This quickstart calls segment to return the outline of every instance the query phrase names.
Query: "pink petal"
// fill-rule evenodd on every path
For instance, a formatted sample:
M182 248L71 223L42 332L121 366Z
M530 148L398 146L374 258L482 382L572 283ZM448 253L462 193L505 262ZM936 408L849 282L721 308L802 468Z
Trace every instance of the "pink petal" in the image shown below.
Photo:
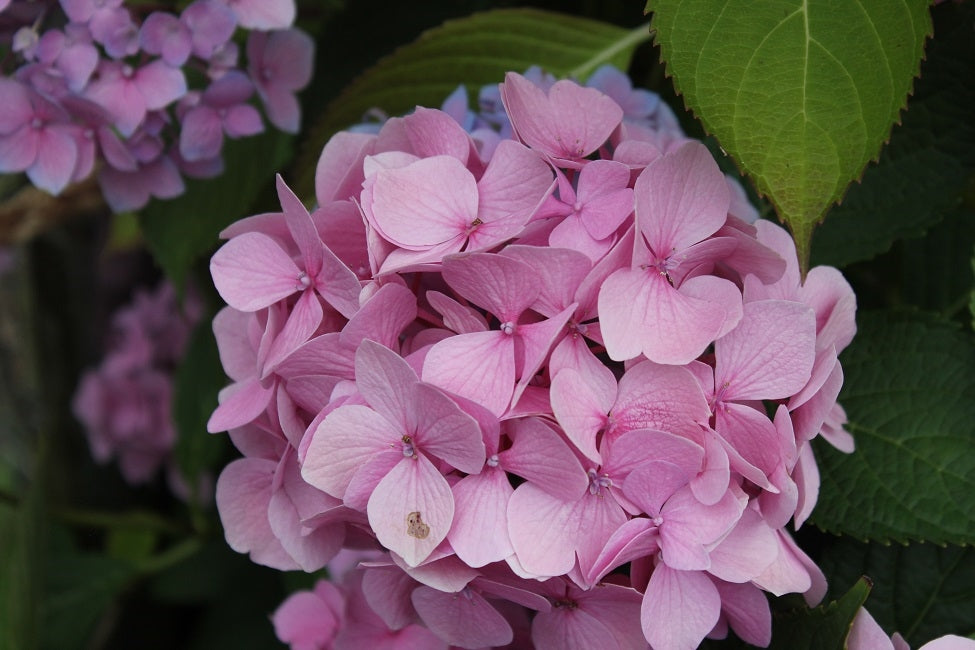
M636 199L636 215L638 226L656 255L663 257L674 251L681 251L703 240L720 228L725 222L730 201L730 196L724 177L707 148L698 141L689 141L673 153L669 153L651 163L636 181L634 188Z
M511 447L498 455L502 466L506 471L520 476L553 496L577 499L583 495L588 488L589 482L586 472L568 445L554 430L538 418L526 418L513 421L509 426L508 434L512 441Z
M156 110L164 108L187 93L186 79L181 69L172 67L161 60L156 60L138 69L133 78L134 83L144 98L146 108L150 110Z
M653 362L682 366L699 356L727 326L732 319L735 295L740 305L740 296L736 287L729 281L714 277L697 277L684 284L703 296L695 297L688 291L674 289L662 275L637 269L623 269L609 276L600 290L598 307L602 332L610 358L619 361L630 359L642 353Z
M486 248L518 234L553 189L553 177L551 169L541 156L513 140L505 140L500 143L483 175L477 182L478 201L477 216L484 224L471 232L472 248Z
M570 80L558 81L546 92L517 73L508 72L501 88L502 98L514 128L521 140L531 147L558 158L577 159L586 157L606 141L622 119L623 111L613 100L595 89L582 87Z
M452 527L448 535L448 540L459 558L472 567L477 568L505 559L514 552L507 530L507 505L513 491L505 471L486 467L481 473L467 476L452 487L456 509Z
M375 140L375 135L341 131L330 138L323 149L317 164L315 178L315 193L319 205L324 206L334 201L344 200L361 192L362 174L362 162L370 146Z
M586 576L589 581L595 583L615 568L638 558L654 556L659 550L657 526L650 519L642 518L635 518L628 521L614 531L597 557L593 562Z
M608 627L602 623L599 619L588 612L577 608L557 608L549 612L536 615L532 624L532 642L539 648L556 648L568 650L582 650L598 648L602 650L618 650L621 646Z
M337 498L343 498L348 485L358 468L378 451L385 449L402 435L391 423L371 409L357 405L344 405L331 412L313 433L302 467L302 477L310 484Z
M182 128L180 132L180 154L186 161L193 161L211 158L219 154L223 143L223 125L215 109L207 106L198 106L187 111L182 120Z
M728 535L714 548L709 551L711 563L708 572L725 581L736 583L744 583L761 574L771 564L778 552L777 540L769 526L759 513L753 509L746 508L738 522Z
M271 483L277 463L273 461L261 459L243 458L232 462L224 468L217 482L215 497L228 545L237 552L249 553L253 562L281 570L293 570L299 567L285 551L271 529L268 519L268 507L271 496Z
M772 619L767 597L762 590L749 583L737 584L721 582L716 585L722 600L722 612L728 619L730 625L738 637L747 643L761 647L767 647L771 641Z
M480 594L473 590L467 590L460 593L444 593L422 585L413 591L411 599L419 615L428 628L449 644L466 648L494 647L508 645L513 639L513 631L508 622Z
M606 415L612 407L616 396L615 381L611 384L587 381L577 372L571 369L565 369L556 376L551 385L551 403L556 418L571 442L589 459L599 462L600 457L596 447L596 435L606 424L608 420Z
M422 379L445 390L465 397L485 407L499 417L508 407L514 390L515 376L514 343L513 338L498 331L491 331L457 335L439 342L430 349L423 366Z
M487 253L471 253L452 256L444 259L442 272L444 280L461 296L481 307L504 322L514 320L534 302L540 292L540 287L529 266L511 257Z
M558 576L569 572L576 563L575 551L582 522L577 518L578 500L563 500L555 497L529 481L517 487L509 500L508 509L508 528L511 541L521 566L530 573L540 576Z
M233 10L241 27L265 31L286 29L292 25L295 19L296 9L294 0L226 0Z
M415 432L415 442L427 453L443 460L459 470L471 474L481 471L485 461L485 448L480 429L475 419L463 411L449 398L439 390L427 384L417 384L413 390L414 406L420 412Z
M371 567L363 570L362 581L363 596L373 611L381 617L384 623L392 630L398 630L416 622L417 615L410 598L412 591L418 587L417 582L401 569L395 566L387 567Z
M238 235L223 245L211 259L210 270L216 287L222 298L231 306L241 311L256 311L272 304L304 288L300 281L301 272L289 255L273 240L265 235L255 232Z
M403 168L380 171L376 173L370 202L363 197L364 205L371 222L384 238L400 247L412 250L422 250L449 240L466 231L477 217L478 200L476 183L472 175L457 159L447 156L438 156L419 160Z
M459 124L447 114L440 110L421 107L417 107L414 113L403 118L403 124L412 147L412 152L420 158L426 158L438 155L452 156L466 166L472 147L472 143L469 136Z
M744 304L742 318L736 328L715 343L715 386L722 391L724 400L781 399L798 392L809 380L815 358L815 323L813 311L803 304L789 301L758 301Z
M37 134L37 155L35 161L26 171L28 176L33 184L53 194L58 194L65 188L70 181L75 170L79 153L77 144L71 136L59 128L50 127L39 130Z
M379 540L385 547L401 556L409 566L414 567L426 559L446 536L451 526L454 513L454 504L451 490L445 479L422 453L415 458L404 458L378 485L369 500L367 512L370 526Z
M226 431L252 422L262 414L273 396L273 387L263 387L255 377L231 386L221 391L221 402L210 417L207 423L207 431L212 433Z
M706 574L698 571L677 571L661 563L654 570L644 597L641 612L644 634L653 647L675 650L694 650L718 621L720 613L721 601L718 591Z
M389 421L397 424L405 432L416 432L418 417L413 388L420 380L406 362L397 354L384 346L369 340L365 340L359 345L355 358L356 385L367 403Z
M323 313L322 306L314 292L305 290L301 295L289 315L284 327L275 339L264 360L262 379L272 373L278 363L293 353L298 347L307 342L321 324Z

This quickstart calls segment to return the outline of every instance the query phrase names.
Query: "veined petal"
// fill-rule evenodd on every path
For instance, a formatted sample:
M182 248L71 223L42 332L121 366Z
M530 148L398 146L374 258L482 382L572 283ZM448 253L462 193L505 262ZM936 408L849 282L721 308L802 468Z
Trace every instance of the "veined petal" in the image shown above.
M429 351L424 362L422 377L424 381L477 402L499 416L508 408L514 390L515 376L514 342L512 337L498 331L491 331L457 335L436 343Z
M223 245L211 259L210 270L216 287L222 298L231 306L241 311L250 312L264 308L304 288L301 281L302 273L288 254L272 238L259 233L254 232L238 235Z
M411 599L419 615L428 628L449 644L466 648L496 647L508 645L513 639L513 631L509 623L493 606L474 590L469 590L459 593L445 593L422 585L412 592Z
M679 571L660 563L654 570L644 596L641 612L644 634L653 647L675 650L694 650L718 621L720 615L721 599L716 587L704 573L699 571Z
M403 558L409 566L415 567L425 560L447 535L451 526L455 510L452 493L446 480L425 456L420 454L415 458L405 458L379 483L369 500L367 511L370 525L380 543Z
M800 391L809 379L815 358L815 318L812 308L798 302L771 300L746 303L743 307L743 316L737 327L715 343L715 386L725 400L782 399Z
M344 405L329 414L312 434L312 440L308 447L302 468L302 477L310 484L337 498L343 498L347 487L357 469L374 454L396 442L402 434L395 426L373 410L359 405Z
M442 459L454 467L469 474L480 472L485 462L485 447L480 428L476 420L465 412L438 389L430 385L421 383L416 385L412 393L414 401L413 408L419 411L415 440L424 452Z
M452 487L456 510L448 540L458 557L471 567L477 568L505 559L514 552L508 533L507 506L513 490L504 471L496 468L486 468L480 472L466 477Z
M437 156L419 160L403 168L382 170L376 173L372 191L372 202L364 205L372 223L384 238L400 247L412 250L422 250L452 239L472 226L477 217L478 199L476 182L470 172L455 158L448 156Z

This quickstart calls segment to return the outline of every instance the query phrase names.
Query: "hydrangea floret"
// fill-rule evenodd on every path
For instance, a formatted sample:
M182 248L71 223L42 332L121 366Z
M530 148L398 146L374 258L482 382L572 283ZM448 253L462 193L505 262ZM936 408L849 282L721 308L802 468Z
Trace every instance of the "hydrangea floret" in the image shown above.
M280 212L252 216L229 227L210 267L216 287L228 304L213 322L222 360L234 383L223 390L208 429L227 431L243 456L226 467L217 485L217 502L231 547L272 568L315 571L353 549L370 552L358 569L288 600L273 617L279 636L294 647L361 647L365 641L410 647L652 648L682 650L733 632L760 647L770 642L771 617L766 594L801 593L814 604L826 593L824 575L793 541L785 525L800 526L817 500L818 476L809 441L820 434L845 452L853 447L837 397L843 374L837 357L855 333L855 298L835 269L814 268L803 283L789 233L757 217L736 182L723 174L702 143L684 136L666 105L612 68L602 68L584 85L530 70L480 92L477 111L467 109L462 88L439 109L423 109L335 135L323 149L316 175L316 206L308 212L279 178Z
M291 25L295 18L295 0L196 0L175 13L121 0L67 0L53 1L15 0L0 5L0 42L10 43L12 51L0 68L0 173L25 172L33 185L57 195L68 185L95 174L107 204L116 212L140 209L152 198L172 198L184 192L183 177L213 177L223 172L222 139L248 137L264 131L264 122L253 101L260 97L271 125L288 132L298 132L301 111L294 94L310 82L314 44L309 36ZM237 29L248 30L246 69L238 65Z

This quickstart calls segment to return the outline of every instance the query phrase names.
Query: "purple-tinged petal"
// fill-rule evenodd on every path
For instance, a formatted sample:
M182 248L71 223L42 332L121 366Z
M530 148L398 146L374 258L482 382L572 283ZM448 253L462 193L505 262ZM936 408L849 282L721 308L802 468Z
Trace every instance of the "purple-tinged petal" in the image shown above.
M718 621L721 607L721 599L716 587L703 572L674 570L664 564L658 564L651 576L641 609L641 617L645 636L653 647L675 650L694 650Z
M79 153L77 143L64 129L52 125L46 128L38 129L36 133L36 157L33 163L26 171L28 177L34 185L53 194L59 194L67 185L73 176L78 160Z
M204 60L209 60L213 54L228 42L236 27L236 18L232 10L224 4L216 0L198 0L184 9L179 20L186 25L191 33L193 53Z
M550 612L536 615L532 623L532 640L536 647L543 649L585 650L595 648L602 650L619 650L621 646L609 628L600 621L598 617L578 608L566 606L557 606Z
M378 485L369 500L367 511L370 525L380 543L390 550L400 555L409 566L414 567L424 561L446 536L452 523L454 512L454 501L448 483L427 458L421 454L413 458L404 458Z
M137 70L133 79L135 84L144 98L146 107L150 110L162 109L186 94L187 90L186 80L181 69L171 67L162 61L153 61Z
M295 0L224 0L233 10L236 15L240 25L245 28L265 31L286 29L294 23L296 12Z
M186 161L194 161L212 158L220 154L223 142L223 125L219 115L216 110L210 107L201 105L190 109L183 117L180 134L179 143L180 154Z
M409 596L418 586L417 582L401 569L395 566L386 567L370 567L363 570L362 579L362 593L371 608L391 630L399 630L417 621L417 615Z
M0 78L0 135L9 134L19 129L33 118L35 112L30 100L30 96L24 85L12 79Z
M254 107L247 104L242 104L228 108L223 123L226 134L232 138L237 138L250 136L263 132L264 126L259 113Z
M612 99L595 89L582 87L570 80L558 81L546 92L521 75L509 71L501 88L502 98L514 128L521 140L531 147L557 158L574 159L584 158L604 143L622 120L623 111Z

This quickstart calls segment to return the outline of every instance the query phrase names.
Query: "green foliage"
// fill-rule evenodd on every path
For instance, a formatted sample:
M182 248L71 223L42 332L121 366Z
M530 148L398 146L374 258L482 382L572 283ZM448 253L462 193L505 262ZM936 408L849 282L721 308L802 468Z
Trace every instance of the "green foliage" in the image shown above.
M940 547L929 544L893 545L864 544L848 539L836 539L831 541L819 564L833 586L848 584L864 573L874 584L867 606L872 616L889 634L897 630L915 648L936 637L951 633L963 635L975 633L975 621L971 615L975 610L975 548Z
M97 623L134 576L134 571L128 563L106 555L91 553L64 552L53 554L49 557L47 596L44 603L41 647L56 650L84 649L90 647L90 640Z
M290 156L291 137L274 130L269 131L257 137L226 141L223 152L226 168L222 175L214 179L186 180L186 193L170 201L154 201L142 212L142 229L147 245L157 262L177 287L181 287L190 268L217 244L219 231L231 223L250 214L255 201L266 187L272 187L275 172L282 170Z
M184 477L191 485L195 485L203 471L214 469L226 446L223 436L212 436L206 432L206 424L217 404L217 394L226 381L220 361L215 339L211 330L211 320L205 318L193 331L184 359L176 375L173 405L173 415L178 434L175 450L175 456Z
M859 579L848 592L837 600L813 609L803 608L784 613L777 613L773 615L772 641L769 650L828 650L843 648L854 617L869 595L871 588L870 582L865 579Z
M887 0L808 2L801 0L756 0L719 12L711 0L648 0L647 11L654 11L652 26L675 86L687 103L754 182L760 194L768 196L794 234L803 267L808 265L811 231L871 160L876 158L905 102L920 61L924 40L931 30L926 2L891 3Z
M849 416L848 430L854 435L858 449L847 456L821 443L817 448L822 479L819 501L811 519L827 531L878 541L927 541L960 544L975 544L975 458L971 452L975 441L975 423L970 414L975 400L975 349L971 334L953 325L922 314L898 314L890 311L860 314L858 336L841 358L846 378L840 399Z
M313 192L315 167L322 147L335 132L362 120L364 113L371 108L378 108L391 115L406 113L418 105L437 107L461 83L474 91L484 84L502 81L506 71L522 71L535 64L556 75L585 78L600 65L608 62L626 70L633 48L650 37L645 26L632 30L568 15L528 9L491 11L448 22L423 34L419 39L401 48L365 72L324 110L311 131L310 146L298 165L301 175L297 184L299 196L307 196Z
M975 4L945 3L933 10L935 37L928 45L921 71L901 124L894 129L877 165L871 165L865 171L862 184L852 184L840 205L835 207L813 238L813 261L820 264L843 265L870 258L888 249L895 240L923 235L926 229L939 221L957 202L975 168L975 122L970 113L975 101L975 85L958 81L975 78L975 40L971 37L975 22Z

